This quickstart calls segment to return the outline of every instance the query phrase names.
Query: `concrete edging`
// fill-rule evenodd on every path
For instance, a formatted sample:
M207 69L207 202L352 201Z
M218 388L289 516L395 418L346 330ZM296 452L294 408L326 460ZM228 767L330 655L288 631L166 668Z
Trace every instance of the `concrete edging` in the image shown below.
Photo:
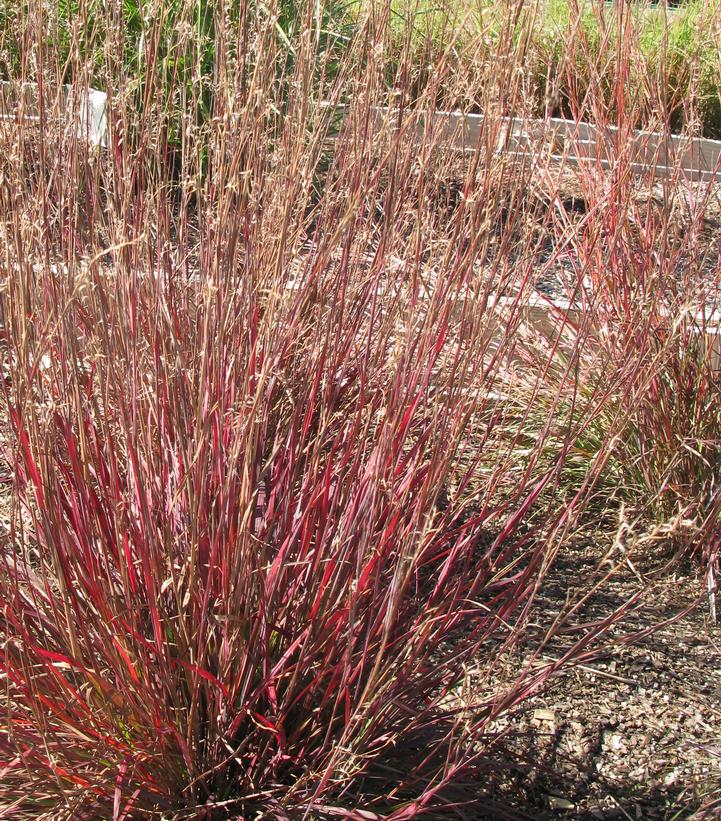
M697 137L633 130L629 134L614 126L600 127L587 123L557 118L531 119L497 117L492 120L493 152L526 155L545 152L550 158L575 164L595 162L608 170L622 157L636 173L651 173L658 178L668 178L680 173L690 181L721 181L721 141ZM409 137L420 139L425 136L442 149L463 152L473 152L486 142L486 115L456 111L436 111L429 114L415 114L415 121L407 133ZM372 107L371 116L376 126L397 129L401 126L398 122L399 111L388 107ZM340 105L334 109L342 114L348 110L348 106Z

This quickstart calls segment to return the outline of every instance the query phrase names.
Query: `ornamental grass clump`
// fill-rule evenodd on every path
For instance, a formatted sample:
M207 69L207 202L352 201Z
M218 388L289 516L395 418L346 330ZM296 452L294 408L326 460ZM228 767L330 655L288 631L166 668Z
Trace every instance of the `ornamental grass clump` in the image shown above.
M573 174L583 208L578 215L556 207L550 219L553 253L546 264L556 266L564 258L566 311L552 308L559 340L548 360L549 340L534 340L520 348L527 369L513 385L523 417L508 416L519 454L542 434L545 454L538 464L546 468L564 444L569 448L559 488L567 494L587 482L592 466L604 465L594 478L593 516L620 510L634 520L629 529L639 537L639 553L647 570L668 570L668 560L694 558L714 588L721 531L721 492L718 481L721 348L719 344L719 296L721 292L719 253L717 186L713 179L694 179L681 166L681 153L669 158L670 165L659 174L660 154L645 167L635 163L621 132L618 151L604 158L609 168L601 171L593 164L580 164ZM618 91L628 122L636 121L635 100ZM566 434L567 419L586 420L580 433L570 441ZM546 429L548 407L557 408L553 424ZM669 126L658 126L659 132L670 138ZM529 394L537 398L526 413ZM569 368L576 377L568 381Z
M719 457L719 413L721 409L718 377L721 364L718 332L721 274L715 231L714 182L684 182L682 172L677 168L660 199L650 168L645 179L636 176L632 187L621 163L605 209L597 208L591 235L598 237L595 252L585 260L595 296L592 309L597 324L605 329L601 335L602 345L611 361L622 362L631 359L639 368L628 380L628 398L615 400L623 412L614 458L616 473L621 479L620 496L626 496L642 518L650 516L655 526L668 525L670 536L665 540L673 557L695 555L705 571L713 573L721 531L721 501L715 465Z
M421 84L410 30L401 56L389 59L389 8L367 8L349 42L329 35L314 3L288 16L276 5L239 10L226 4L150 4L128 33L108 9L81 7L63 16L63 39L46 37L47 5L37 1L2 32L14 79L38 87L39 110L0 121L0 313L3 378L2 430L9 512L0 550L0 673L4 690L0 808L16 818L409 818L428 812L461 813L488 793L500 768L495 719L531 695L557 668L587 654L627 605L599 623L575 627L559 661L525 667L505 684L489 684L500 658L525 634L536 592L568 533L602 482L619 429L615 422L581 475L576 458L589 431L602 431L613 400L636 398L646 359L616 357L618 336L598 355L598 328L626 293L599 280L582 322L544 341L529 336L521 320L553 228L588 261L598 252L593 218L571 240L529 195L534 178L553 179L549 157L520 158L503 149L496 114L528 110L512 51L480 64L486 119L470 157L441 152L429 113L443 90L463 89L449 44ZM106 147L88 145L63 114L58 89L69 73L80 90L91 78L108 92ZM619 365L580 406L588 360ZM459 696L470 665L487 684L470 698ZM559 616L537 639L544 648L564 622ZM511 18L501 42L514 39Z
M535 238L501 215L509 158L493 155L490 132L449 198L449 169L419 117L433 95L402 114L414 68L403 62L395 78L400 115L381 127L370 106L385 99L387 9L372 9L339 65L317 36L311 11L292 42L277 27L279 8L264 8L228 20L220 3L198 54L189 6L171 35L163 94L152 92L163 7L143 18L144 100L137 106L137 84L126 72L124 34L105 19L106 40L77 41L69 56L44 36L44 5L36 4L20 26L26 57L17 80L38 83L40 118L1 121L2 207L3 450L12 480L0 563L0 667L4 692L0 804L15 818L411 817L432 808L449 812L470 798L456 782L493 770L491 722L539 686L551 669L533 669L462 708L455 695L470 661L488 668L521 635L534 592L583 500L582 493L559 508L538 500L563 463L563 452L541 475L520 471L503 447L495 387L513 355L513 317L487 308L499 281L525 289L534 262ZM107 149L87 145L61 114L55 94L70 59L80 84L85 54L92 52L108 96ZM213 36L212 94L201 69ZM510 184L519 196L528 168L519 167ZM547 523L535 532L525 525L531 509ZM455 82L440 59L434 82ZM516 271L507 265L507 248L525 261ZM333 105L351 102L338 126ZM212 105L212 117L197 119L199 105ZM596 626L577 645L584 650Z

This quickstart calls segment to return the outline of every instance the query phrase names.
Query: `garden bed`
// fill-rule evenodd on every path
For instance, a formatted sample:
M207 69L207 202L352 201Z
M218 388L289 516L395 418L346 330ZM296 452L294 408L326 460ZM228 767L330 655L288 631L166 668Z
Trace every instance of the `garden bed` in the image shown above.
M683 312L693 327L692 332L703 335L713 368L721 368L721 294L718 289L721 253L721 142L637 131L631 142L614 128L604 130L563 120L525 122L454 112L436 112L429 117L409 111L398 123L399 113L375 107L368 121L371 134L384 145L415 139L425 160L432 155L447 157L447 180L426 204L439 214L439 225L449 224L462 196L465 174L476 153L482 153L482 162L504 164L504 174L525 176L529 182L522 200L495 203L488 227L490 236L487 253L476 261L478 278L496 277L500 282L492 294L484 290L478 300L478 310L492 309L502 315L515 314L519 323L553 341L567 325L577 326L599 295L599 280L616 274L604 271L607 260L603 241L592 258L582 258L590 218L602 221L603 198L596 205L587 201L583 181L584 172L605 181L608 189L620 175L632 180L634 208L629 221L630 248L628 286L633 293L633 265L637 265L642 276L649 270L643 258L668 253L668 248L643 245L646 233L668 239L658 228L665 212L672 210L668 223L673 232L669 244L683 245L682 237L691 227L697 203L703 202L703 213L696 227L704 256L690 259L679 253L675 256L675 272L666 281L667 292L657 294L657 309L672 326ZM533 230L537 237L532 256L525 258L503 244L502 237L512 219L519 223L519 232ZM495 264L501 259L504 270L514 266L531 271L528 284L518 291L518 278L510 275L507 283ZM433 270L428 270L425 281L431 287L420 294L430 298L436 280ZM667 201L669 187L675 192L672 205ZM403 275L403 265L388 276ZM335 141L344 139L342 124ZM340 106L339 113L344 116L349 109ZM376 207L382 219L382 203Z

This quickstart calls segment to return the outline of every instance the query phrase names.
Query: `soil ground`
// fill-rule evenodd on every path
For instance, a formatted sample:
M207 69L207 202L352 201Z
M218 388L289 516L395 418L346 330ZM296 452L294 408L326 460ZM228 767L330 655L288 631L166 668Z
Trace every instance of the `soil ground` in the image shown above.
M563 672L546 691L533 697L508 723L510 749L530 763L510 778L508 799L520 816L546 820L556 818L607 819L688 819L705 806L707 819L721 816L721 626L712 624L703 585L690 568L653 583L639 608L611 633L611 643L597 659ZM598 544L589 541L560 558L539 598L537 622L558 612L565 604L570 579L579 579L596 567L602 552ZM588 601L580 620L588 623L606 617L644 585L630 566L626 565ZM627 644L623 636L685 613L649 635ZM533 651L534 641L530 634L510 666L515 669ZM563 635L548 652L552 658L563 652Z

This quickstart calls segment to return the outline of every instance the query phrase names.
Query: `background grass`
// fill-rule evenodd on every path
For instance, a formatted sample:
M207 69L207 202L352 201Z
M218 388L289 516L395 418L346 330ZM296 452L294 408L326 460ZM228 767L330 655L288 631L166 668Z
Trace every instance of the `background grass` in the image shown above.
M619 69L616 58L621 38L629 40L621 51L630 58L627 93L639 99L638 127L662 127L665 122L676 132L687 128L711 138L721 138L721 15L718 0L690 0L673 8L647 2L615 4L593 0L534 0L521 5L482 0L447 0L429 1L393 0L387 38L389 91L403 52L409 48L417 71L415 94L427 80L424 68L435 63L451 42L453 46L447 57L467 81L454 86L454 94L438 91L438 106L480 111L484 98L483 73L477 68L502 49L522 73L527 107L533 115L577 116L568 101L582 99L593 83L595 105L604 105L611 121L617 120L613 76ZM211 117L214 55L213 29L221 6L216 0L198 0L189 14L180 0L162 4L162 25L157 27L151 4L128 0L118 5L110 31L102 0L62 0L46 4L48 43L65 57L64 82L72 82L75 62L66 58L76 49L86 57L82 72L94 86L104 88L118 72L104 63L103 40L110 36L123 38L122 69L128 83L136 88L140 105L147 87L159 92L172 86L176 95L195 82L203 86L197 102L197 123ZM354 0L317 3L311 12L292 1L279 4L275 30L292 61L290 43L302 24L310 22L320 44L340 54L357 31L364 3ZM17 76L23 62L23 33L17 29L23 4L2 0L0 7L0 77ZM194 41L189 51L177 52L177 29L180 22L193 27ZM223 25L238 26L239 3L223 3ZM338 60L326 63L326 71L337 70ZM157 39L148 53L151 29Z
M675 132L688 127L710 138L721 138L721 37L718 0L691 0L674 8L643 2L618 4L588 0L540 0L518 7L489 0L417 3L401 0L392 4L393 14L390 28L395 37L391 48L401 50L408 23L413 27L412 43L419 63L428 62L431 54L442 52L446 43L453 41L457 69L470 75L462 97L439 99L439 105L479 111L483 95L473 66L495 54L502 39L508 51L513 50L535 115L574 116L568 100L585 94L597 68L603 72L595 102L606 104L612 122L617 116L612 97L617 52L621 36L629 39L622 51L632 59L627 93L645 101L645 107L639 111L639 127L668 121Z

